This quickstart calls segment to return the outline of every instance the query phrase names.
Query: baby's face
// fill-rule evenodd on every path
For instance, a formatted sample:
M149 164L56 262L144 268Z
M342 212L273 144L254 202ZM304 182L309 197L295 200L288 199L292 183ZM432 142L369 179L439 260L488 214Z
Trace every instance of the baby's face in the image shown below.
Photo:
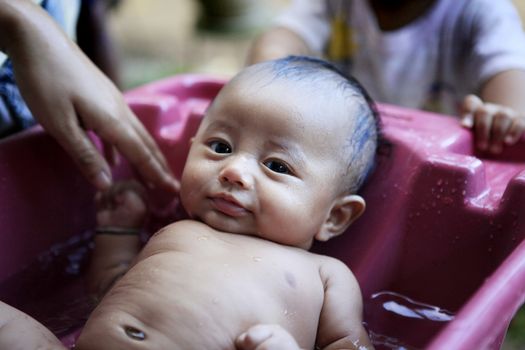
M264 83L246 76L226 86L208 111L193 141L182 177L181 194L182 202L189 215L221 231L258 236L279 243L308 249L316 235L321 231L336 197L341 194L341 174L347 167L342 156L352 121L348 114L349 108L341 108L341 96L332 97L339 93L325 94L312 93L309 89L301 88L301 83L277 80L270 83L267 78Z

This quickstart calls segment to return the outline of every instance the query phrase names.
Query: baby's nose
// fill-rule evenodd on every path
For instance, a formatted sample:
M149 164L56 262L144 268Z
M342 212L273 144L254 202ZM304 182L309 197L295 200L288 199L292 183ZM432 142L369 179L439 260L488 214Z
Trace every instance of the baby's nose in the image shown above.
M241 156L231 157L221 171L219 175L219 179L221 183L225 184L229 184L237 186L243 189L250 189L253 187L253 183L252 166L250 160L245 157Z

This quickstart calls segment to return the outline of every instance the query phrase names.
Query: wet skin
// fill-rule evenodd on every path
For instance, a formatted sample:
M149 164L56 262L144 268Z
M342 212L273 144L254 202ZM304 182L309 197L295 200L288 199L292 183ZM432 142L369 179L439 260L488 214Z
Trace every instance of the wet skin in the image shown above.
M220 232L196 221L183 221L169 226L153 237L139 256L138 261L104 298L88 321L75 347L80 350L100 348L99 340L104 339L104 348L111 349L235 349L234 340L250 327L257 324L279 324L285 326L303 348L313 348L317 332L319 316L324 298L323 266L342 264L334 259L312 254L302 249L284 246L254 237Z

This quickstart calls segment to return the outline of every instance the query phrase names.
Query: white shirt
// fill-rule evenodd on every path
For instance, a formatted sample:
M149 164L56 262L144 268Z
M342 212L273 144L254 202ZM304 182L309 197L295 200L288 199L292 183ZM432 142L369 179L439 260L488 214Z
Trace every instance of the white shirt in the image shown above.
M499 73L511 69L525 69L525 36L518 13L509 0L439 0L422 16L402 28L392 31L381 31L367 0L294 0L291 6L277 20L277 25L286 27L300 35L312 49L326 53L328 45L335 35L334 24L338 17L344 22L349 42L346 57L342 62L346 71L356 77L365 87L375 100L415 108L431 110L449 114L457 114L457 108L465 95L478 92L484 82Z

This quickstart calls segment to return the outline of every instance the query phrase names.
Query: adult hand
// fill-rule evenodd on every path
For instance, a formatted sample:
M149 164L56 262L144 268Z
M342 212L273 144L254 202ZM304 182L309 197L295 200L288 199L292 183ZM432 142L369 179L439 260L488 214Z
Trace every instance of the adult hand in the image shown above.
M108 189L111 184L111 173L108 163L89 139L87 131L92 131L102 140L105 153L113 163L115 159L115 150L119 151L134 167L148 184L174 192L178 190L179 184L173 177L162 154L151 137L129 108L118 90L62 31L48 15L38 6L29 1L16 1L0 0L0 45L9 55L13 63L15 77L21 93L33 114L46 131L50 133L72 157L88 180L100 190Z
M496 104L485 102L475 95L468 95L464 100L462 106L462 117L461 124L466 127L474 130L477 148L482 151L488 151L494 154L501 153L504 145L511 145L516 143L525 131L525 117L518 114L514 109Z

